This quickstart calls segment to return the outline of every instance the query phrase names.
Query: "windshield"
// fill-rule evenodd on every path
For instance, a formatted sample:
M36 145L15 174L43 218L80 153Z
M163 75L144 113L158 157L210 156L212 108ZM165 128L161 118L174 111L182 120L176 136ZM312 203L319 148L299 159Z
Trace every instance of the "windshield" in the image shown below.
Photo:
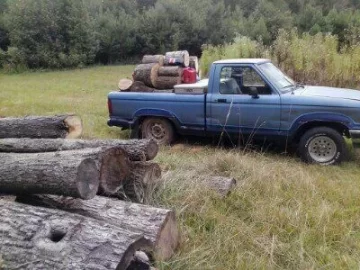
M296 87L296 83L290 78L284 74L284 73L271 63L265 63L258 66L260 69L264 74L274 85L274 86L282 92L286 92Z

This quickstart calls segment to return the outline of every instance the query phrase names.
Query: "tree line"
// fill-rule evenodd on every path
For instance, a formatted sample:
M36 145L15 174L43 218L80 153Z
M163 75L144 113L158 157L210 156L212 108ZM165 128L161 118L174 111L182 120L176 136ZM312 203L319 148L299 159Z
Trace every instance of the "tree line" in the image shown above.
M121 62L131 62L145 54L163 53L169 50L187 49L192 54L200 55L203 44L220 45L232 42L236 37L245 36L264 45L271 45L277 38L280 29L290 32L293 28L297 28L299 32L314 35L321 33L329 33L337 36L339 40L339 50L345 46L350 46L360 41L360 0L187 0L41 0L0 0L0 66L7 69L36 68L62 68L82 66L96 63L109 64Z

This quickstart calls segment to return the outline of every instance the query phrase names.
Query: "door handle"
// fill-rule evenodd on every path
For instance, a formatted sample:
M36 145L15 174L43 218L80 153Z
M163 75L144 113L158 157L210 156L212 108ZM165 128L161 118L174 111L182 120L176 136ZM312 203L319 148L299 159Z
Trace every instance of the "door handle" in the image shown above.
M216 102L221 103L227 103L227 99L219 99L215 100Z

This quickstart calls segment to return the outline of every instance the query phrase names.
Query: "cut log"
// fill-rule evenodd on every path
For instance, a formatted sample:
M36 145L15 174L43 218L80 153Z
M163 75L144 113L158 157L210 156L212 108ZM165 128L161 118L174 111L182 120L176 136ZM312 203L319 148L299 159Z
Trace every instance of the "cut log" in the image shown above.
M177 77L167 76L158 76L154 83L155 88L158 89L165 90L169 89L173 89L175 85L180 84L181 84L182 80L181 76Z
M131 161L140 161L151 160L155 158L158 152L159 148L157 144L154 140L77 140L55 139L29 139L26 138L22 139L0 139L0 152L13 153L34 153L49 152L89 148L106 147L118 147L123 149L127 154Z
M146 86L143 82L139 81L135 81L132 85L129 90L131 91L129 92L154 92L155 89L151 87Z
M118 86L120 91L129 91L133 83L133 81L129 79L121 79L119 82Z
M230 194L232 190L236 187L237 182L234 178L220 177L211 177L207 179L206 179L204 184L209 188L217 192L220 196L224 197Z
M182 68L178 66L163 66L165 67L160 67L158 71L158 76L163 76L168 77L166 76L173 77L180 77L182 76L183 68Z
M139 81L143 82L146 86L150 87L154 87L154 83L157 77L158 70L160 66L160 65L155 63L151 63L149 64L141 64L137 66L136 67L133 75L134 81Z
M190 56L189 67L193 68L194 70L195 68L197 75L199 72L199 61L197 56Z
M125 178L129 171L128 161L125 152L119 148L103 149L105 148L90 149L49 153L24 154L12 153L0 153L0 192L11 194L51 194L62 195L85 199L91 199L97 194L100 184L103 192L107 194L115 194L122 186Z
M161 260L167 260L172 256L179 243L179 235L175 213L171 210L161 209L148 206L121 201L98 196L91 200L85 201L78 199L46 195L35 195L31 196L25 196L17 197L18 202L44 207L55 208L89 217L109 223L132 232L142 234L151 241L156 257Z
M2 269L26 269L30 270L55 269L69 269L78 270L87 269L112 270L127 269L131 263L137 250L151 251L151 243L143 236L134 234L130 231L116 227L100 221L82 216L57 210L31 206L10 202L0 201L0 226L1 230L0 239L0 252L3 262Z
M174 51L172 52L168 52L166 53L165 58L164 65L168 66L171 65L179 65L184 67L188 67L190 62L190 57L188 51Z
M164 62L164 56L162 55L144 55L143 59L142 60L142 64L156 63L160 65L161 66L163 66Z
M123 189L120 189L118 193L118 198L138 203L148 203L151 199L155 189L161 177L161 170L160 166L156 163L148 162L133 162L130 166L130 172L126 178L125 183Z
M82 124L81 120L78 116L72 115L63 115L59 116L32 116L21 118L0 118L0 138L77 138L81 136L82 132Z

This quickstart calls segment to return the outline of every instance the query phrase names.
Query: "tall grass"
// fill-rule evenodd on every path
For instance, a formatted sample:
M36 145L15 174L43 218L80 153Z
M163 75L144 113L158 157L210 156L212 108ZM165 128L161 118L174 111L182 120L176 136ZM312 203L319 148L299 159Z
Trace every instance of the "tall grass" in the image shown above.
M203 52L203 56L201 60L201 67L204 74L208 73L211 62L219 59L234 58L252 58L257 57L266 58L270 58L286 73L298 82L315 85L324 85L337 87L360 88L360 44L353 44L340 48L337 37L332 35L325 35L320 33L314 36L307 34L300 35L296 30L290 32L280 31L276 40L271 46L264 46L257 42L245 37L237 38L234 43L223 46L214 47L209 45Z

